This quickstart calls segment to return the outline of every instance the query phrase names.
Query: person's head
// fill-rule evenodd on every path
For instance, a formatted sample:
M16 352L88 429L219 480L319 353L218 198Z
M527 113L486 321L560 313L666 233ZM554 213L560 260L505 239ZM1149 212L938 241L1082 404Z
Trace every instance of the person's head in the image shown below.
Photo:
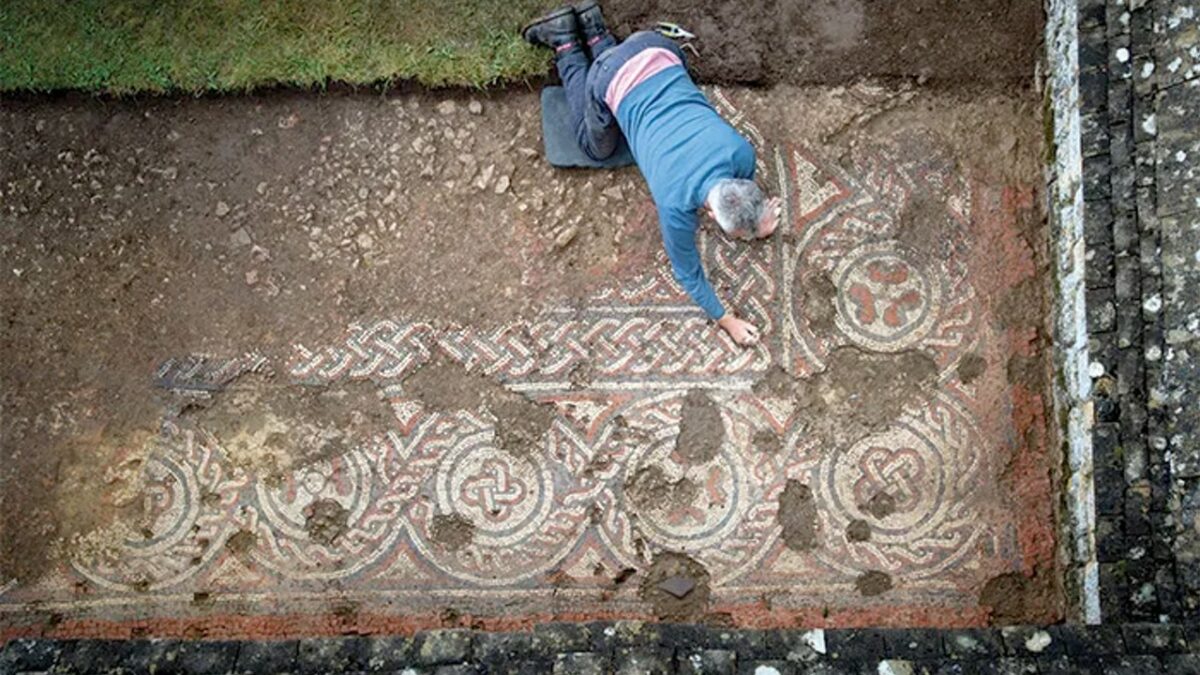
M764 214L766 200L763 191L753 180L730 178L718 180L709 193L707 204L711 213L723 231L732 236L754 235L757 231L758 225Z

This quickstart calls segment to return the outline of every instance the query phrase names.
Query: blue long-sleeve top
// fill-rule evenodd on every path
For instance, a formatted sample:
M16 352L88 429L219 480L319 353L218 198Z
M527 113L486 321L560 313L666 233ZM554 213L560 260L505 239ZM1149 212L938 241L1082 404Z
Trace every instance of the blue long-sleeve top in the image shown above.
M715 321L723 317L725 311L705 275L696 243L698 213L714 183L723 178L753 179L755 167L754 148L719 115L691 79L683 66L671 66L641 82L620 100L616 117L656 204L663 241L676 279L694 301Z

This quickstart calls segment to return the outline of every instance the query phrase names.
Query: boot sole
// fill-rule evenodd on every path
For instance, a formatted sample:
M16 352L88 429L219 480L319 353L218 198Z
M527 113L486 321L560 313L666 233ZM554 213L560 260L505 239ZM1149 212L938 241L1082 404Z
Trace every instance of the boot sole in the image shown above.
M521 35L524 40L533 44L529 39L527 35L529 30L539 25L574 13L574 9L570 7L564 7L542 16L524 25L521 30Z

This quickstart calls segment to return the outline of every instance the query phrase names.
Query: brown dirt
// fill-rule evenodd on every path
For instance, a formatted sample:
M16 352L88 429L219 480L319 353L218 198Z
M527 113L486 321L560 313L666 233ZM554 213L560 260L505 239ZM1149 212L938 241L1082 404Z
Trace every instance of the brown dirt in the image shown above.
M694 502L699 493L699 487L685 476L671 482L661 467L654 465L639 469L625 485L624 490L637 512L667 512L688 507Z
M784 81L803 84L841 82L861 77L899 77L948 82L990 81L1027 83L1031 78L1040 46L1042 7L1034 0L977 0L970 2L943 0L874 3L866 0L816 0L804 3L781 0L752 0L740 3L715 3L702 0L608 0L602 4L609 22L620 36L663 19L678 22L697 35L698 56L689 53L690 62L704 80L761 83Z
M690 390L684 400L681 412L681 419L675 447L677 453L688 462L700 464L710 461L717 455L724 441L725 433L723 422L717 406L707 394L700 390Z
M248 530L239 530L228 538L225 545L229 550L235 554L242 555L254 549L256 545L257 537L254 533Z
M870 525L864 520L858 519L850 522L846 529L846 537L849 542L862 542L869 541L871 537L871 530Z
M985 373L988 365L986 359L978 354L971 353L966 355L961 359L956 372L959 379L963 384L970 384Z
M756 451L770 455L777 455L782 449L783 444L781 439L777 433L769 429L762 429L756 431L752 439L752 445Z
M305 510L306 521L304 529L313 541L328 546L333 545L336 541L347 529L348 517L348 511L335 500L327 499L320 499L309 505Z
M836 288L829 276L825 274L810 274L797 281L797 290L802 300L801 306L809 327L816 335L823 336L830 334L834 329L837 310L836 305Z
M1044 624L1059 620L1061 611L1057 603L1060 592L1055 581L1046 573L1040 572L1032 577L1013 572L992 577L980 592L979 605L991 608L990 622L994 625L1029 624Z
M792 396L799 411L803 411L811 432L839 445L843 445L871 432L880 430L900 415L905 409L929 394L936 381L937 367L932 358L922 352L910 351L888 354L869 352L848 345L835 350L829 355L825 370L806 380L792 379L780 368L773 368L754 386L755 391L761 395Z
M440 514L433 517L430 524L430 535L433 541L450 551L456 551L468 545L473 540L475 527L468 519L458 514Z
M862 507L865 512L870 514L875 518L881 520L893 514L896 508L895 499L893 496L885 492L878 492Z
M651 605L653 613L659 620L677 622L693 622L702 619L707 611L711 592L709 585L710 575L701 563L684 554L673 552L665 552L655 555L652 564L646 571L639 588L639 598ZM674 576L682 576L695 583L695 587L681 599L657 587L665 580Z
M863 573L855 579L855 585L861 596L873 596L880 595L890 590L893 586L893 582L891 576L884 572L875 570L871 570Z
M788 480L779 498L779 503L776 519L782 529L782 539L788 548L795 551L807 551L817 546L817 508L812 491L808 486L796 480Z
M519 394L510 391L494 380L471 372L444 354L439 354L435 359L419 368L404 379L402 386L407 394L415 397L433 409L441 411L469 410L486 411L496 418L496 438L499 447L512 453L525 454L535 451L541 438L549 429L554 419L554 411L552 406L535 402Z
M206 399L191 399L182 409L180 418L191 421L215 437L233 465L257 471L266 476L268 481L277 482L290 470L318 461L338 457L386 430L390 413L377 387L371 382L355 381L332 387L316 387L276 382L273 378L256 373L244 376L227 389L216 392Z

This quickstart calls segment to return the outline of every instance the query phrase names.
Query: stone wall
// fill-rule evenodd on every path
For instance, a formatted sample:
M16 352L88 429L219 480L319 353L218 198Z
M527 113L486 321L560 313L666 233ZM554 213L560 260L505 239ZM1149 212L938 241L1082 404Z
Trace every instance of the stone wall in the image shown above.
M1194 618L1200 606L1197 515L1200 498L1200 438L1195 436L1200 408L1191 404L1200 392L1194 340L1200 329L1200 233L1200 194L1193 166L1200 150L1200 3L1172 0L1081 0L1079 7L1079 45L1088 330L1095 408L1094 447L1097 556L1100 564L1101 611L1105 622Z

